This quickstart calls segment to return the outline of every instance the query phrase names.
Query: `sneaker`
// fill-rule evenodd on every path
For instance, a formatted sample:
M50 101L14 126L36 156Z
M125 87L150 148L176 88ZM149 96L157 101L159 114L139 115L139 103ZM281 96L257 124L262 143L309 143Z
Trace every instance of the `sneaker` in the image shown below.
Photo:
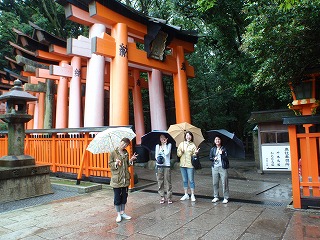
M161 198L160 203L160 204L164 204L165 203L165 199L163 198Z
M193 193L191 196L191 201L194 201L192 202L196 201L196 199Z
M168 204L172 204L172 200L170 199L168 199Z
M119 214L116 219L117 224L118 223L121 222L122 218L120 214Z
M217 203L215 202L219 201L219 198L215 197L212 201L213 203Z
M189 199L189 195L187 194L186 194L180 199L181 201L188 200Z
M228 203L228 199L225 199L221 202L224 204Z
M122 215L121 213L121 217L127 220L130 220L131 218L131 216L126 215L128 214L123 213Z

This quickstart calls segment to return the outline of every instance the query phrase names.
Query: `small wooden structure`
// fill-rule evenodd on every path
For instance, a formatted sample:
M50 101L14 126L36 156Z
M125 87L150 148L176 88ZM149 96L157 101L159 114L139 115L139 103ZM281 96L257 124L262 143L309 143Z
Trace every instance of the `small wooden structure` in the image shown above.
M283 117L294 116L294 112L288 109L283 109L279 110L275 110L252 112L248 122L256 125L256 126L253 132L253 139L255 160L257 169L262 172L265 171L271 172L274 171L291 171L290 153L290 149L288 129L287 125L283 125Z

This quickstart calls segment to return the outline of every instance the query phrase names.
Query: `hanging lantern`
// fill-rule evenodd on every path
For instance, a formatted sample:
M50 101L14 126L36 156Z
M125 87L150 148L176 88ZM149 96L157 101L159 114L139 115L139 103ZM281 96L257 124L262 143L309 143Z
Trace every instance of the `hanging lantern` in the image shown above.
M311 74L306 76L306 78L301 81L301 82L293 84L294 83L289 83L290 88L293 99L293 102L288 104L288 107L294 111L296 115L312 115L316 114L317 109L319 105L320 81L320 73L314 73L316 74Z

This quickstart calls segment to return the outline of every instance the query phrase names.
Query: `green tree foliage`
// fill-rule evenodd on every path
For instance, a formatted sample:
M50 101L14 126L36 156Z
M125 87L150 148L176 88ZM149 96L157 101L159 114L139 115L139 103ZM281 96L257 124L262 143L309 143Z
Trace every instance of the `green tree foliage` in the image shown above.
M250 130L251 126L246 123L252 111L285 108L290 99L289 90L287 86L285 90L278 90L273 86L259 85L252 81L252 76L256 71L256 65L254 57L241 50L244 41L243 37L246 32L246 28L250 23L249 13L244 11L246 6L243 1L234 0L204 1L190 1L175 1L176 9L180 9L179 14L184 15L190 28L190 22L197 24L192 25L199 30L200 37L194 53L190 56L189 60L196 70L196 78L189 80L191 109L193 122L206 130L220 128L225 128L236 133L240 136Z
M16 34L11 30L14 28L18 28L24 31L30 31L30 29L26 23L22 23L21 18L26 17L24 12L20 10L20 4L15 4L10 1L2 1L0 4L0 46L1 49L0 54L0 65L1 71L5 67L7 67L7 60L5 60L5 56L12 57L12 49L10 45L9 46L9 41L15 42Z
M134 9L146 15L146 16L150 16L156 18L158 18L169 21L173 13L172 2L171 0L124 0L120 1L120 2L124 3Z
M53 0L2 0L0 3L0 47L2 50L0 53L0 69L7 67L7 63L5 59L5 56L13 58L12 49L8 43L8 41L16 42L16 34L12 31L13 27L29 35L32 35L32 28L29 24L29 20L50 33L59 37L66 39L73 36L75 37L81 34L84 35L88 35L88 28L67 20L66 19L64 10L62 6L58 4Z
M318 3L319 3L319 0L274 0L274 3L278 4L279 8L283 10L288 10L292 8L294 6L296 6L300 4L305 4L307 5L311 3L311 2Z
M280 10L277 4L259 4L256 2L251 2L246 6L245 11L255 13L248 16L250 23L247 27L244 37L245 41L242 47L243 51L249 55L254 59L256 67L252 80L255 84L264 85L270 85L279 89L279 87L286 88L289 81L293 81L301 79L306 69L314 67L319 65L320 55L320 46L319 42L320 32L320 28L319 24L320 18L320 3L314 2L307 4L296 3L287 11Z

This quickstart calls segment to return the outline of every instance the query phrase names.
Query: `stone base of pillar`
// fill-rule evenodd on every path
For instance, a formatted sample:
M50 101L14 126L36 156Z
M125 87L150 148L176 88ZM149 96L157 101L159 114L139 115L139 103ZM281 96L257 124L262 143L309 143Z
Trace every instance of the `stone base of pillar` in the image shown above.
M28 165L30 166L18 167L0 167L0 192L1 190L0 199L0 203L9 202L38 196L45 195L53 193L51 186L50 177L50 166L44 165Z
M8 156L5 156L0 158L0 167L18 167L31 165L35 165L35 159L32 157L28 155L20 155L18 156L12 155Z

